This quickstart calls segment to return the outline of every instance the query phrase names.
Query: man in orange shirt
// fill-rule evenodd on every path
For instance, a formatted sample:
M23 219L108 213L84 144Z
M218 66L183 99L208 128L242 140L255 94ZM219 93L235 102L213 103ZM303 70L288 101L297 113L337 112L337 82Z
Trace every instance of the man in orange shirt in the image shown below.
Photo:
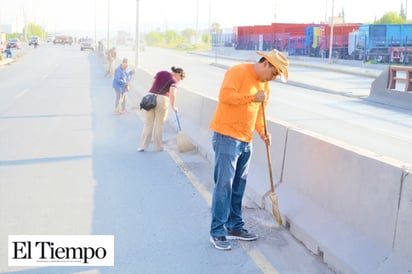
M210 124L210 128L214 131L212 142L215 154L214 173L215 185L212 200L212 217L210 233L210 241L218 250L231 250L228 239L257 240L257 235L246 230L242 218L242 203L252 151L252 133L255 129L263 141L270 145L271 139L270 134L265 135L262 107L262 103L266 106L269 98L270 90L269 81L275 80L278 75L285 83L288 76L288 68L289 62L283 54L274 49L267 54L257 52L261 57L259 61L253 64L246 63L233 66L226 73L220 89L219 98L217 108Z

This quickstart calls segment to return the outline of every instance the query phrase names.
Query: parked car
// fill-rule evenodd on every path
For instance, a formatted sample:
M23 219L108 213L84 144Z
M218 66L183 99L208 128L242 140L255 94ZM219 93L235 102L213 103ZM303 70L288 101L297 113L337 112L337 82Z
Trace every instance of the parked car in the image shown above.
M80 38L79 41L80 46L80 50L82 51L86 49L95 50L96 46L94 39L90 38Z
M29 39L28 45L31 46L31 45L35 45L37 43L38 46L39 44L39 42L40 40L38 36L31 36Z
M7 47L12 48L20 49L21 47L20 42L18 38L10 38L7 43Z

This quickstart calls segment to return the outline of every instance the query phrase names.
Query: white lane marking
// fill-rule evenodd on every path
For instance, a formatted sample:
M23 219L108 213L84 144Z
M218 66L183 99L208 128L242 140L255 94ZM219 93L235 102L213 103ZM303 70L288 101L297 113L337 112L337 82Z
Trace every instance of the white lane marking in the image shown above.
M255 247L250 248L246 242L240 240L240 244L242 247L248 254L256 264L262 271L265 274L279 274L279 272L270 262L265 256L262 252L261 252Z

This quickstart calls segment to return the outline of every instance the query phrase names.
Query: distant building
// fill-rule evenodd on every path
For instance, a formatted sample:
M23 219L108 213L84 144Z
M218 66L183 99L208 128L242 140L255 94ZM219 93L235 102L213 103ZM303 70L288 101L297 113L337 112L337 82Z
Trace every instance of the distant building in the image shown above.
M333 17L329 17L328 20L328 24L331 25L333 21L334 26L335 25L340 24L344 24L345 22L344 17L340 16L335 16Z

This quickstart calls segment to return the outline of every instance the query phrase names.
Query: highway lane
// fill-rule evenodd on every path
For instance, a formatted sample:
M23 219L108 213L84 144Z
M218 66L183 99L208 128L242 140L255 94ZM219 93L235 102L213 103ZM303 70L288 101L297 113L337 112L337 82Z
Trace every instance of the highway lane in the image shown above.
M407 165L412 165L412 154L410 150L412 146L412 112L406 110L366 101L373 78L358 76L319 69L296 66L290 66L290 83L299 83L299 86L290 84L283 84L278 81L271 83L272 92L271 101L267 112L269 118L282 120L292 125L312 131L325 136L374 153L386 157L400 161ZM139 67L152 74L161 69L169 69L172 65L181 66L187 71L187 78L181 82L180 88L197 92L213 98L217 98L220 85L224 75L225 67L239 62L226 60L220 58L199 56L171 50L147 47L139 56ZM118 47L119 57L126 56L134 63L134 52L127 48ZM224 66L210 65L217 62ZM183 91L179 96L184 96Z
M88 59L79 55L75 55L53 48L42 47L27 49L27 54L9 65L0 68L1 93L0 98L0 251L0 272L4 273L11 269L7 267L7 235L69 234L90 234L92 229L93 198L95 183L93 178L91 117L90 116L90 96L87 92L90 86Z

